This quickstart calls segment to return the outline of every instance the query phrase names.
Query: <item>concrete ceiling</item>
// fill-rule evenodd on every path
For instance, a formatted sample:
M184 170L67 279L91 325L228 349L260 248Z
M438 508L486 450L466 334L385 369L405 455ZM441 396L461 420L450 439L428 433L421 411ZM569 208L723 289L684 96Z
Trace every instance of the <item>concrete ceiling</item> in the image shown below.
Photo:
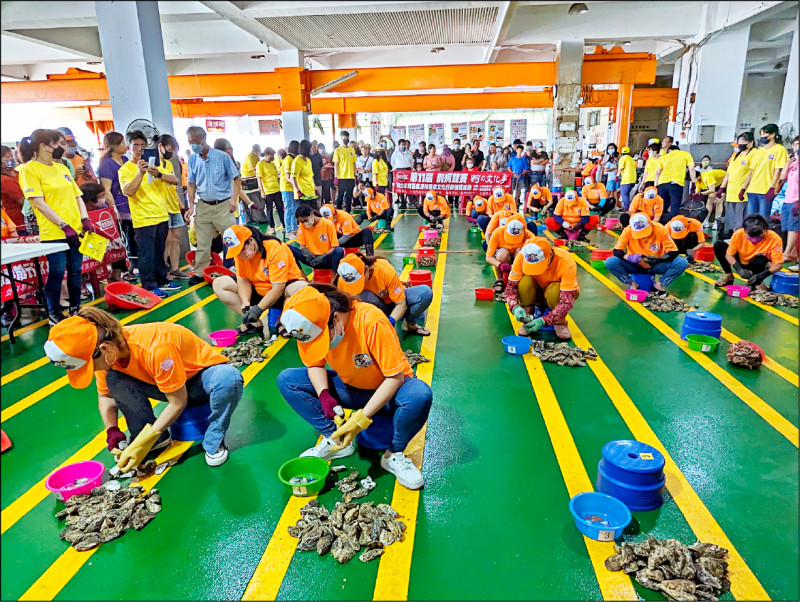
M278 50L301 49L307 67L314 69L554 60L556 39L584 39L588 53L597 44L609 47L618 43L630 52L653 52L659 56L659 76L671 73L671 65L685 43L722 29L752 25L746 70L752 73L785 73L792 36L797 26L797 1L695 2L586 2L590 11L581 15L568 15L569 1L426 2L397 0L380 3L338 0L308 2L262 1L240 2L159 2L165 51L170 75L262 71L276 67ZM70 66L102 72L102 57L93 2L30 2L2 1L2 75L7 79L44 79L48 73L62 73Z

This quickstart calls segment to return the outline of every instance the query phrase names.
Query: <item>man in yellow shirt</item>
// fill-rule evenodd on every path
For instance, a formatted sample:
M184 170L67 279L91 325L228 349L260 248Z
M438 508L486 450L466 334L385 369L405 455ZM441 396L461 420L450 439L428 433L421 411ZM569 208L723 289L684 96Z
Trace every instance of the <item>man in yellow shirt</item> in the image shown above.
M128 143L131 150L132 160L124 163L118 172L121 191L129 200L129 206L136 240L139 251L138 266L142 287L161 297L166 297L166 292L181 289L180 285L167 279L168 270L164 259L166 240L169 230L168 197L168 189L175 186L178 182L170 162L162 159L160 165L151 167L141 156L147 145L147 139L141 131L128 132Z
M355 167L356 157L355 150L350 146L349 139L349 132L345 130L340 133L342 144L334 150L333 161L335 169L335 178L334 183L338 188L336 203L336 209L342 209L343 203L348 213L352 211L353 192L355 185Z
M631 201L631 193L637 181L636 170L636 163L630 155L630 147L626 146L622 148L618 166L620 177L620 194L623 205L623 209L627 211Z
M273 212L273 205L277 210L281 225L284 225L284 208L282 198L280 192L278 166L275 157L275 151L271 147L267 147L264 152L263 159L258 162L256 166L256 174L260 191L264 201L265 211L269 228L267 235L275 235L275 224Z
M692 184L696 184L697 179L694 167L694 160L690 153L679 149L673 141L669 147L665 147L665 153L659 158L655 175L655 182L659 195L663 198L668 209L668 220L680 213L682 201L687 167Z
M746 192L741 194L750 171L748 155L754 152L754 137L750 131L741 133L737 138L736 151L729 160L726 175L720 187L720 192L725 192L725 234L724 239L729 239L733 232L741 227L747 212L748 201Z

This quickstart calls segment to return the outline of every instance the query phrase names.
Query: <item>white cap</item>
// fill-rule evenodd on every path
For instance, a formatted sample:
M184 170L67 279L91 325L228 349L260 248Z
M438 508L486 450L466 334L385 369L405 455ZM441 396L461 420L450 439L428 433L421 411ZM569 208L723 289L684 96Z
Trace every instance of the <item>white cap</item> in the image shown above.
M569 190L565 192L564 198L567 200L575 200L577 199L577 195L575 191L573 190Z
M501 217L499 220L499 225L501 226L505 226L508 221L509 217Z
M524 261L531 264L537 264L547 259L542 248L537 244L532 242L527 244L522 247L521 251Z
M630 221L630 225L633 231L637 232L644 230L650 226L650 222L646 215L642 213L636 213L631 217Z
M320 214L324 217L329 218L333 216L333 213L330 207L324 206L320 209Z
M484 200L479 198L474 201L474 205L477 207L482 207L484 204Z
M352 284L360 280L363 276L354 266L349 263L344 262L340 262L337 268L337 272L342 279L348 284Z
M649 189L644 192L644 197L650 200L654 199L657 195L657 191L653 189Z
M282 314L280 320L287 333L302 343L308 343L318 338L322 333L322 329L309 320L295 309L287 309Z
M502 198L505 194L505 193L504 189L500 187L496 187L493 191L493 194L495 198Z
M506 223L505 227L508 234L513 235L517 235L521 234L524 230L525 226L520 220L516 219L512 219Z
M53 340L47 340L44 346L44 350L48 358L52 364L60 368L68 370L75 370L84 366L87 362L81 359L69 355L60 348L58 346Z
M586 176L583 181L586 185L590 185L593 184L594 181L593 180L590 176Z
M434 200L434 194L430 192L426 193L426 198L428 200Z
M670 228L672 232L677 234L683 232L685 229L685 224L680 220L672 220L670 223Z

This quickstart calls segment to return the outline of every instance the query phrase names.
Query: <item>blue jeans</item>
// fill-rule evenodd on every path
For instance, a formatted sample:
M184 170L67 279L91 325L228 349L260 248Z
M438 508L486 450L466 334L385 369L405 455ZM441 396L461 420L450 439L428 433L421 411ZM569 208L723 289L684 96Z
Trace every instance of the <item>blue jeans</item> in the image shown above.
M630 204L632 200L631 195L631 191L635 185L635 182L634 183L621 185L620 190L621 199L623 204L623 208L626 212L629 208Z
M82 255L77 248L70 247L67 251L62 251L48 255L48 276L44 288L44 297L48 313L61 313L61 287L65 272L67 273L67 284L70 308L80 307L81 301L81 277ZM55 243L64 241L51 241Z
M293 232L298 230L298 223L295 214L296 206L296 202L293 195L293 192L285 191L281 191L284 208L284 216L285 230L288 232Z
M491 221L491 217L487 215L479 215L477 218L478 225L484 233L485 233L490 221Z
M423 315L432 302L433 296L432 289L426 285L419 285L406 288L405 295L408 309L403 317L407 323L415 323L418 318ZM377 295L373 292L365 289L358 296L361 301L374 305L380 309L388 316L394 308L395 303L386 303Z
M748 204L747 215L761 214L769 223L771 207L771 203L766 202L765 194L759 194L748 192L747 194Z
M541 187L545 187L547 182L546 173L545 169L540 171L532 171L529 175L529 182L531 187L538 184Z
M668 183L664 183L657 185L658 193L664 201L664 213L667 214L670 219L680 213L683 194L683 185L672 182Z
M207 429L202 444L204 450L210 454L216 453L229 426L232 414L241 399L244 381L241 372L227 362L205 368L185 382L188 397L187 406L200 406L209 403L211 408ZM130 441L134 440L144 426L148 423L152 425L156 419L149 398L167 402L166 395L155 385L140 380L114 369L107 371L106 378L110 396L114 398L119 409L127 421L130 433Z
M375 416L393 416L393 434L388 449L392 453L404 451L413 437L417 434L427 420L432 402L432 390L427 384L417 378L407 377L393 399L377 412ZM309 377L307 368L290 368L282 371L277 377L277 386L287 403L320 434L328 437L338 428L333 420L326 417ZM345 408L354 409L363 409L375 392L372 390L359 389L345 384L333 370L327 370L330 394Z
M606 268L613 274L625 285L630 285L632 281L630 274L661 274L659 281L666 288L676 278L688 268L688 262L686 258L682 256L677 257L671 261L666 261L658 263L649 269L646 269L641 266L615 256L611 256L605 260Z

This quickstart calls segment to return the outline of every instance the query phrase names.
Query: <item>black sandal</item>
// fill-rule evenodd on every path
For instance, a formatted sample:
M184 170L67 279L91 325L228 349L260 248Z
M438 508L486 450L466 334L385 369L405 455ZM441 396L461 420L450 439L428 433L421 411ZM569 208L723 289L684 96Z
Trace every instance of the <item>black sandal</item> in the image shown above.
M492 289L496 292L500 293L504 292L506 287L504 282L503 279L500 279L496 280L492 287Z
M249 335L258 333L262 333L263 329L263 323L261 326L257 326L253 323L249 323L251 324L247 324L245 329L241 331L241 325L237 331L237 337L241 337Z
M278 333L281 337L285 339L289 339L293 337L286 331L286 330L282 323L279 323L278 328Z

